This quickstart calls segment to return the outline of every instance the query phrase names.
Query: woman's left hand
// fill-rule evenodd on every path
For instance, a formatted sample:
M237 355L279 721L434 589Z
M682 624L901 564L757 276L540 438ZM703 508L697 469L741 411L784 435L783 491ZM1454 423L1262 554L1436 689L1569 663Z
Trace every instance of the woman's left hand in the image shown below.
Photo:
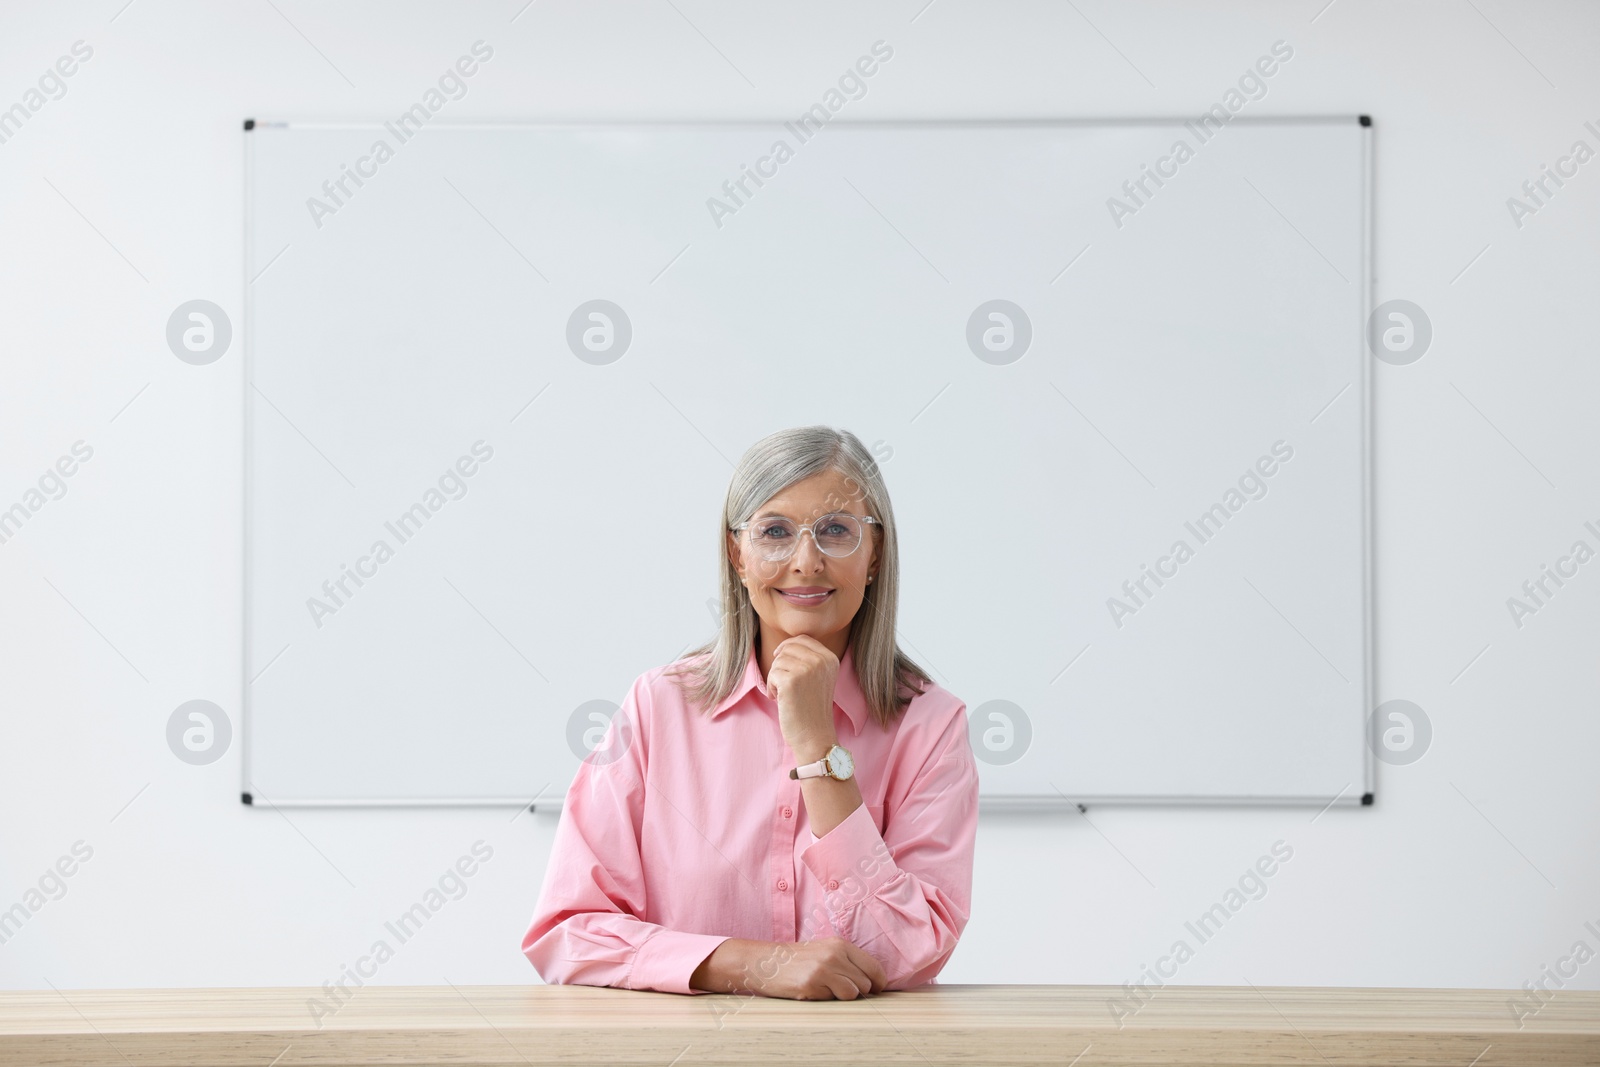
M823 644L808 635L797 635L778 643L766 680L769 696L775 696L779 706L780 729L791 750L797 753L818 747L829 748L837 739L833 710L834 689L840 660Z

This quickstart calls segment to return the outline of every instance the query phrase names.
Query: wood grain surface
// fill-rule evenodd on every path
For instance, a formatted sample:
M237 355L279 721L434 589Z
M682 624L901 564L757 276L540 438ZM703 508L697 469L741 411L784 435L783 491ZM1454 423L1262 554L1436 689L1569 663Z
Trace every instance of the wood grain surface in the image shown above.
M1522 991L1164 986L1119 1025L1108 1005L1126 995L1120 987L941 985L847 1001L802 1002L730 995L687 996L580 986L445 986L439 987L364 987L319 1020L308 1005L324 993L312 988L0 992L0 1065L100 1067L234 1065L450 1064L469 1065L621 1064L684 1067L691 1064L848 1063L1003 1065L1191 1064L1430 1065L1461 1067L1600 1064L1600 992L1560 991L1520 1025L1509 1004Z

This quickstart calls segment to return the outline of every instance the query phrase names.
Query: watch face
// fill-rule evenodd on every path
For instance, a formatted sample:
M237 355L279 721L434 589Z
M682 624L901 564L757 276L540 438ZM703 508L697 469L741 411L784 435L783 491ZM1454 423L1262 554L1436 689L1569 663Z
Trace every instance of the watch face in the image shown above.
M830 751L828 758L830 769L836 778L847 779L853 776L853 760L849 753L841 747L836 745Z

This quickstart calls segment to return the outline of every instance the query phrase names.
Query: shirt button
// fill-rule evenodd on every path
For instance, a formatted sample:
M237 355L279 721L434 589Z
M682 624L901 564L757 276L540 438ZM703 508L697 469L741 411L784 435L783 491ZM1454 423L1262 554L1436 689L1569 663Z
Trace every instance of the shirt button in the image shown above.
M781 878L777 883L777 888L781 891L787 891L788 887L787 881Z
M835 880L830 880L827 885L828 890L834 890L838 888L838 882Z
M783 818L790 818L792 814L791 807L785 806L781 809Z

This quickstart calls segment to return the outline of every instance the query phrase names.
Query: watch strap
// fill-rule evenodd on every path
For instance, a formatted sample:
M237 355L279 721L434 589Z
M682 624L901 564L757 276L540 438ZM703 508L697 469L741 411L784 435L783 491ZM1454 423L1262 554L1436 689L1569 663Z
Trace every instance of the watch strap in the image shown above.
M800 766L790 770L789 775L790 779L798 779L823 776L829 776L828 759L826 755L823 758L813 763Z

